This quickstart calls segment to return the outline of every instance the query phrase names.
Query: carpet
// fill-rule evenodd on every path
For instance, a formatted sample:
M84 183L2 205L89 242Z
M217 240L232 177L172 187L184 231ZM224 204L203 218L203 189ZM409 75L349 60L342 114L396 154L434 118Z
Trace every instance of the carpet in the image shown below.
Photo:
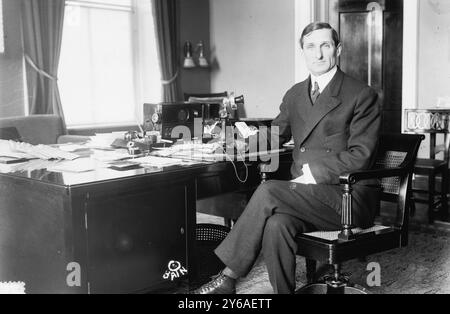
M409 243L407 247L369 256L365 261L353 260L343 264L343 273L351 273L351 282L362 286L372 293L377 294L450 294L450 234L443 232L436 232L432 230L423 230L419 229L410 232ZM262 257L260 257L247 277L240 279L237 284L237 294L272 294L273 291L268 278L267 270ZM368 263L375 263L379 266L381 282L380 286L368 287L367 279L374 269L367 270ZM306 284L306 274L304 257L297 257L296 283L298 288ZM223 220L214 216L198 215L198 222L216 223L221 224ZM330 269L325 265L319 265L319 275L325 275Z

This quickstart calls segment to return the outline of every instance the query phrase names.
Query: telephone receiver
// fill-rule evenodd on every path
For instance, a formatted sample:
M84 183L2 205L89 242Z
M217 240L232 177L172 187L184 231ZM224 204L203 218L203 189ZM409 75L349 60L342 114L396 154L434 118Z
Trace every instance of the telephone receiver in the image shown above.
M237 105L244 105L245 103L244 96L242 95L234 98L234 103Z
M228 105L229 105L232 110L237 110L239 105L240 106L241 106L245 104L244 96L243 95L236 97L235 98L233 92L230 96L225 99L224 98L224 103Z

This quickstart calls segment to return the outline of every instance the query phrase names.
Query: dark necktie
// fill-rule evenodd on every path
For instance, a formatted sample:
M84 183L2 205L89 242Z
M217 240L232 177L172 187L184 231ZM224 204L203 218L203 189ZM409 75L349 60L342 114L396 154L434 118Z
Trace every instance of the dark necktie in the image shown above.
M313 105L314 105L316 101L320 94L320 91L317 81L314 83L314 87L311 91L311 100Z

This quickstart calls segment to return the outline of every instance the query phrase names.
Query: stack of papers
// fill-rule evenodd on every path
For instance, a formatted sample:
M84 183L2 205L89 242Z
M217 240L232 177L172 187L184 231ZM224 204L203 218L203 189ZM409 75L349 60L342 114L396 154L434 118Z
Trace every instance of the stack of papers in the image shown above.
M127 150L121 149L119 150L106 151L98 150L94 150L92 155L91 156L92 159L98 160L104 162L109 162L121 160L131 158L131 157Z
M58 145L58 148L63 151L68 152L74 152L78 150L86 149L86 146L84 145L68 143L66 144L62 144Z
M162 157L166 157L179 155L183 156L197 154L195 155L222 153L223 151L222 147L219 143L205 144L187 143L189 144L179 144L166 148L161 148L153 153Z
M23 282L0 282L0 294L25 294L25 283Z
M151 156L145 156L147 157L136 158L132 161L140 164L144 166L149 165L147 166L158 167L166 167L183 164L183 160L179 159L161 157Z
M111 133L99 133L94 136L90 136L90 140L87 144L88 147L95 148L111 148L112 143L117 139L124 139L125 132L113 132Z
M108 166L92 159L88 158L82 158L77 160L71 161L65 161L54 164L47 167L47 171L58 172L73 172L78 173L92 171L101 167L105 168Z
M30 158L28 159L37 158L45 160L58 159L74 160L80 156L69 152L66 152L57 148L46 145L33 145L26 143L22 143L11 141L0 140L0 156L19 158Z
M55 163L55 161L42 160L38 159L34 159L27 162L20 163L6 164L0 164L0 172L3 173L25 172L30 172L36 170L46 169L49 166Z

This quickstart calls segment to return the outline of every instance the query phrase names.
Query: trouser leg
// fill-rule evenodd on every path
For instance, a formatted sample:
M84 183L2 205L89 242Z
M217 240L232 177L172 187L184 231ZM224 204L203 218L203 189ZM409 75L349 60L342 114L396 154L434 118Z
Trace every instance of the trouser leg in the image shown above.
M262 245L262 241L267 219L275 213L285 213L309 223L318 228L334 230L339 226L340 218L335 209L321 202L315 197L311 191L315 187L304 185L297 185L284 181L268 181L260 186L255 192L249 203L229 234L223 242L216 248L215 253L222 261L227 266L240 276L246 276L251 269L260 252ZM341 199L338 197L338 203ZM340 191L335 194L339 195Z
M303 221L292 216L284 214L275 214L267 220L262 243L262 251L267 268L270 281L275 293L280 294L289 294L294 292L296 285L295 278L297 245L295 239L296 234L307 231L309 229Z
M228 235L216 249L215 252L225 265L229 267L238 276L243 277L247 275L254 263L260 252L261 246L261 241L263 234L266 221L272 214L274 206L271 200L273 197L267 181L258 187L248 204Z

